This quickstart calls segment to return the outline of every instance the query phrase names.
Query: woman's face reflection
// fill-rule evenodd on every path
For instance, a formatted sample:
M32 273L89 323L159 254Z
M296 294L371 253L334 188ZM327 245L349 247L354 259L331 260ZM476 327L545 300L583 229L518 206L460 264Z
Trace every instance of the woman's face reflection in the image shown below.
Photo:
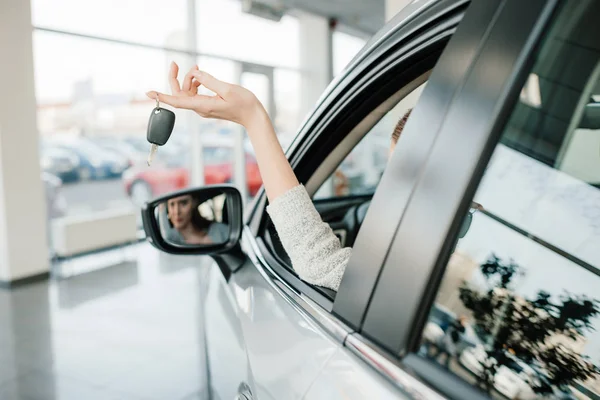
M193 204L192 197L188 195L176 197L168 200L168 212L169 218L175 229L180 230L188 227L191 222L193 209Z

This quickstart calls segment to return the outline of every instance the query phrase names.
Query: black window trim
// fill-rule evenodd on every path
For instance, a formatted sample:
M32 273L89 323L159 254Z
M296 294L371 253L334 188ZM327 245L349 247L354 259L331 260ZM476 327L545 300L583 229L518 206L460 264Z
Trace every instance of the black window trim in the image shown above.
M436 295L461 223L503 129L505 121L517 99L532 64L534 51L560 0L535 0L524 2L517 0L504 0L477 59L461 92L454 100L444 119L444 123L430 161L423 172L422 178L407 209L394 240L394 249L384 267L360 332L395 357L402 358L404 363L441 391L448 391L442 381L451 376L457 384L460 378L440 370L431 362L414 360L424 325ZM412 253L407 248L411 232L418 232L415 223L431 212L423 198L443 198L446 203L445 208L436 215L436 225L431 224L423 231L429 234L418 238L423 250ZM490 54L503 54L505 65L504 70L497 73L497 81L484 88L478 87L483 69L489 68ZM479 120L468 132L457 123L473 103L487 108L476 116ZM459 159L451 157L456 148L449 146L451 142L461 145L464 152L473 156ZM412 293L404 293L392 284L404 280L414 286ZM444 184L432 185L433 174L437 174L438 183L443 180ZM450 156L441 156L443 147ZM458 398L455 394L448 392L445 394ZM480 94L479 89L488 90ZM445 173L439 173L446 166ZM407 265L417 266L410 269Z
M362 325L380 275L406 207L420 178L422 168L429 157L445 115L476 57L480 44L479 38L485 33L495 10L502 4L500 0L492 2L476 2L466 10L460 9L460 25L439 59L414 110L396 149L385 170L368 212L355 241L352 255L345 273L332 312L358 331ZM421 117L422 126L415 128L419 135L411 135L409 131L411 126L415 126L419 113L423 114L423 102L433 111ZM479 12L470 21L463 21L463 15L469 15L476 4L487 12ZM393 208L389 203L393 197Z
M393 82L374 79L362 81L359 88L348 88L348 93L354 93L344 104L328 116L322 124L303 140L302 155L296 155L291 161L301 183L305 182L319 165L317 161L320 157L316 154L315 147L321 152L336 145L350 129L389 97ZM302 281L284 265L278 261L278 257L274 256L275 250L266 245L267 228L270 222L266 209L262 215L262 224L256 239L261 250L273 269L291 285L326 309L331 312L334 304L327 296L314 287ZM423 70L417 68L432 68L436 61L427 58L423 66L418 62L408 71L414 73L403 84L410 82L423 73ZM314 140L320 137L325 136L329 142L328 146L315 145ZM370 92L371 97L368 102L359 94L363 91ZM441 40L433 44L435 49L444 40L444 36L435 39ZM348 103L354 103L351 113L347 107ZM399 62L389 67L393 70L398 68ZM345 125L338 122L340 118L345 121ZM320 134L326 130L330 130L327 135ZM337 291L336 302L341 291ZM348 120L354 121L349 127ZM372 265L374 269L382 266ZM260 213L256 213L255 218L259 216Z

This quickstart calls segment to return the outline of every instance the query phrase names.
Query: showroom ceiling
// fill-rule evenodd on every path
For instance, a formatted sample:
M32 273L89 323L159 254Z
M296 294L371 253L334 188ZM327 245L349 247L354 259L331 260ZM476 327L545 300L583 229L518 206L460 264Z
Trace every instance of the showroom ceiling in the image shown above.
M342 24L359 31L371 35L377 32L383 25L385 21L385 0L282 0L286 5L326 17L335 18Z
M336 19L340 25L352 31L356 34L362 34L366 36L370 36L377 32L383 25L385 20L385 4L386 0L241 0L243 10L252 14L269 19L278 21L283 15L291 10L300 10L328 18Z

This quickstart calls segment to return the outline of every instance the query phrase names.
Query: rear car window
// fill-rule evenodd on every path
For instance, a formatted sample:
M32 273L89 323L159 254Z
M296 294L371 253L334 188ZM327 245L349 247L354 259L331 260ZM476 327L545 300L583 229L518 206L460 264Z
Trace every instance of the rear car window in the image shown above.
M459 241L447 267L421 339L419 354L497 399L580 398L600 398L600 116L597 111L600 88L600 2L570 2L563 8L543 41L517 103L509 118L473 200L483 207L470 210L468 218L472 220L467 234Z

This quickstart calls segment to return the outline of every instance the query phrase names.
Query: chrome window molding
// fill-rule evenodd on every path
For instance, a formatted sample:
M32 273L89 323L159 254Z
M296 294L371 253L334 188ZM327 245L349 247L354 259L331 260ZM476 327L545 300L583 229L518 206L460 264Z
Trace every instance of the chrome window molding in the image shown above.
M446 400L446 398L435 391L403 369L398 364L398 360L389 358L383 355L384 353L376 349L374 345L369 344L363 337L356 333L352 333L346 339L345 346L355 355L381 375L387 379L410 399Z

